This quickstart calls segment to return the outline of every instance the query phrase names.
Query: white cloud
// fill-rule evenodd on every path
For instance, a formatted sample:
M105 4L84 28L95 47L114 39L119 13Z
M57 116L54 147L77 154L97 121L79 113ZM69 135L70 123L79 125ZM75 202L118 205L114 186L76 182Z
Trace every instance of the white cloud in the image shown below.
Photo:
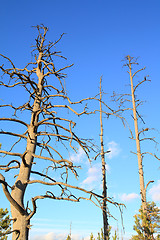
M50 232L44 235L37 235L33 237L31 237L31 240L66 240L66 239L68 235L67 233L58 233ZM83 237L79 234L72 234L72 236L71 236L73 240L81 240L82 238ZM89 237L85 237L84 240L88 240L90 239Z
M106 156L108 159L112 159L114 157L118 156L121 151L121 149L119 145L120 144L118 144L114 141L112 141L108 143L107 146L108 147L107 151L111 151L110 152L106 154ZM75 163L81 162L83 161L86 155L82 148L80 146L79 149L78 148L77 153L73 152L74 153L70 154L70 157L69 157L72 162L77 162Z
M65 233L59 234L61 233L48 232L50 233L48 233L44 235L37 235L31 238L31 240L33 239L34 240L63 240L67 238L67 234Z
M83 182L84 185L88 185L92 184L92 183L97 181L97 179L98 181L101 175L100 174L100 169L101 171L99 164L98 164L96 165L95 165L90 168L89 168L88 172L88 176Z
M157 183L156 185L155 183L149 191L149 193L153 201L160 201L160 179Z
M77 152L76 154L74 151L74 153L70 155L70 160L73 162L77 162L75 163L82 162L85 156L85 153L81 147L80 147Z
M118 156L121 151L121 150L119 146L115 141L112 141L107 144L108 150L109 151L111 152L107 154L106 153L106 157L109 159L113 159L111 158Z
M93 166L89 168L87 173L88 175L86 179L81 183L81 186L87 188L91 189L96 188L101 188L102 173L101 170L101 163L97 163L93 165L91 165ZM106 168L107 172L109 170L109 166L107 165L106 164Z
M124 193L124 194L119 195L119 198L123 201L128 202L133 200L139 198L139 195L135 193L132 193L128 194Z

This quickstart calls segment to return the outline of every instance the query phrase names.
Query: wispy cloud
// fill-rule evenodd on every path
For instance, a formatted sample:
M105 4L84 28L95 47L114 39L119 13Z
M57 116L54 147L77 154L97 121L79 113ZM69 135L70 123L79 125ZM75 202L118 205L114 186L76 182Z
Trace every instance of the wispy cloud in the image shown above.
M63 240L67 238L67 234L65 233L58 233L50 232L44 235L37 235L31 238L31 240Z
M38 235L31 237L31 240L66 240L66 239L68 235L67 233L60 233L50 232L44 235ZM79 234L72 234L72 239L75 240L81 240L82 238L83 237ZM88 240L91 238L87 237L84 237L84 240Z
M158 182L152 186L152 187L149 191L149 193L153 201L160 201L160 180L158 180Z
M119 196L119 197L122 201L127 202L131 201L135 199L139 198L139 195L135 193L132 193L128 194L124 193L120 195Z
M108 149L106 150L110 151L107 155L106 153L106 157L109 159L113 159L112 158L117 156L121 152L121 148L120 148L119 144L114 141L112 141L108 143L107 146ZM70 157L69 157L71 161L75 162L79 163L77 162L81 162L85 159L86 155L82 148L80 146L79 149L78 148L77 153L74 152L70 154Z
M113 159L111 158L118 156L121 151L121 149L119 145L114 141L112 141L107 144L108 150L109 151L111 152L107 154L106 153L106 157L109 159Z
M85 178L81 184L81 186L87 188L91 189L96 188L101 188L101 181L102 177L101 168L101 163L97 163L93 165L91 165L93 166L89 168L87 173L87 177ZM106 170L109 170L109 166L107 164L106 166Z
M70 155L70 159L71 161L76 163L81 162L83 161L86 155L85 154L85 153L81 147L80 147L77 152L76 154L75 152Z
M89 185L93 184L93 183L98 181L99 180L101 176L100 171L101 171L100 166L100 164L95 164L95 165L90 168L89 168L88 172L88 176L82 183L85 185Z

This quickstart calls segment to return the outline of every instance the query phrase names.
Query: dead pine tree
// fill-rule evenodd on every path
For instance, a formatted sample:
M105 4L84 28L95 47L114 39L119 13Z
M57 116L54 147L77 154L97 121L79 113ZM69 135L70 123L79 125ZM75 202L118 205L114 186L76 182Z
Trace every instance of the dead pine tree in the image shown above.
M103 200L102 206L103 220L103 227L104 235L103 233L104 239L104 240L108 240L109 238L109 226L107 212L107 191L106 174L106 168L105 155L103 139L103 129L102 112L102 76L100 79L100 102L99 100L100 106L100 136L101 150L101 154L102 172L102 178L103 194L102 192ZM106 153L108 153L107 151Z
M0 56L3 63L0 66L3 77L0 83L0 87L11 90L15 93L21 93L21 96L15 104L8 103L0 105L0 110L5 111L6 117L0 117L1 127L0 133L8 144L11 143L9 149L7 144L3 144L0 153L5 158L1 158L0 170L4 172L0 175L0 181L5 195L11 206L11 211L13 222L12 239L24 240L28 240L31 219L36 212L37 206L37 200L44 199L62 200L78 202L82 199L86 199L98 204L103 197L79 187L69 184L69 175L73 174L77 179L78 175L77 171L78 167L69 159L63 151L69 148L76 151L78 144L89 158L89 152L91 148L88 141L77 136L74 130L76 123L68 118L68 112L80 116L87 113L85 105L79 113L72 107L80 102L82 107L82 100L78 102L72 102L65 91L64 82L66 75L63 71L73 66L71 65L56 68L56 58L65 59L55 47L63 37L63 33L56 42L47 42L46 37L48 29L42 25L35 27L38 32L32 54L34 59L23 68L17 68L11 59L1 54ZM34 194L28 202L26 192L30 185L39 184L42 186L40 192L35 188ZM75 195L75 190L79 190L83 194ZM62 179L58 181L55 179Z
M131 110L133 114L134 128L135 135L129 126L129 128L131 135L131 139L135 140L136 142L136 153L138 161L139 176L140 190L141 200L143 213L142 226L143 224L144 239L150 239L150 237L148 234L148 230L146 226L147 216L147 204L146 193L148 185L155 181L150 181L145 185L144 177L144 173L143 162L144 155L149 154L153 156L159 160L159 159L156 154L153 154L148 151L144 152L142 152L142 142L148 140L153 142L156 143L154 137L145 137L145 134L151 130L151 129L145 127L141 129L139 129L139 121L141 121L143 125L145 123L141 115L139 114L138 107L142 105L143 102L138 99L137 100L136 91L144 82L151 81L146 78L145 76L144 79L139 82L135 84L134 79L137 75L139 73L145 69L145 68L138 69L138 70L133 73L133 66L138 65L137 61L134 57L128 56L125 59L126 64L124 64L128 69L129 78L130 78L131 93L121 94L115 94L113 95L114 101L119 102L119 109L118 111L122 113L126 112L126 110ZM132 108L131 106L127 107L123 105L132 103Z
M122 215L123 211L123 207L125 207L125 205L121 203L115 202L111 196L110 198L107 194L107 178L106 167L105 154L109 153L110 151L111 150L105 151L104 146L104 142L103 137L104 133L102 116L107 116L107 118L111 117L117 117L121 119L123 122L123 116L122 118L119 114L119 110L117 111L113 110L104 100L103 102L102 96L104 93L102 90L102 77L100 77L99 93L94 97L93 98L89 98L86 100L93 100L99 103L99 110L98 108L90 112L90 114L96 113L97 112L99 113L100 129L100 145L98 153L94 158L95 161L98 157L101 157L102 175L102 194L103 198L101 202L102 202L102 207L103 227L102 231L104 240L108 240L110 235L110 229L108 218L111 217L115 219L113 215L110 213L108 205L109 203L119 208L121 214L122 224L123 226L123 219Z
M137 109L135 95L135 91L138 86L134 87L133 82L134 75L135 77L137 73L143 70L143 69L138 70L138 71L133 74L132 73L132 65L135 64L137 63L133 61L132 60L134 59L129 56L127 56L129 72L131 87L132 102L133 108L133 115L135 131L135 136L137 152L138 164L139 172L140 190L142 204L142 208L145 215L146 215L147 211L146 193L145 189L144 176L143 165L142 160L142 156L140 144L140 135L138 127L138 122ZM147 237L147 233L145 232L146 237Z

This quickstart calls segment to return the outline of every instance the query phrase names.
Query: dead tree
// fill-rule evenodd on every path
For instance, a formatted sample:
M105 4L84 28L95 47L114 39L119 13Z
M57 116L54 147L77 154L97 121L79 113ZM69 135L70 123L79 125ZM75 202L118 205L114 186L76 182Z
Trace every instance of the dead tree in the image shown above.
M136 74L137 73L144 69L141 69L133 74L132 73L132 66L134 63L135 62L131 62L131 57L129 56L127 57L128 61L129 72L131 87L132 102L133 108L133 115L135 130L135 137L136 141L137 155L138 161L139 173L140 189L142 204L143 212L146 212L147 208L146 201L146 195L145 188L144 177L142 161L142 157L140 143L140 135L138 127L138 122L137 109L135 95L135 90L136 90L134 86L133 85L133 79Z
M138 60L132 57L128 56L125 59L126 63L123 65L128 68L129 78L130 78L131 94L122 94L116 95L114 92L114 100L118 102L119 102L119 112L123 113L127 110L131 110L133 114L134 127L135 131L134 129L135 134L134 135L130 127L129 129L131 134L131 139L135 140L136 142L136 153L138 160L139 178L140 186L140 190L142 206L143 214L144 216L143 221L144 237L145 239L149 239L148 232L146 227L147 215L147 208L146 191L149 184L150 183L154 181L150 181L145 185L144 179L144 175L143 160L145 154L150 154L157 158L156 154L153 154L147 151L148 152L142 152L142 141L148 140L152 141L156 143L155 139L152 137L145 137L145 135L150 129L145 127L140 130L139 127L139 121L141 121L143 125L145 123L141 115L139 114L138 107L142 105L143 102L138 99L137 100L136 91L144 82L151 81L146 78L145 76L144 79L139 82L135 84L134 83L134 79L137 75L139 73L145 69L145 68L138 69L138 70L133 73L132 71L134 65L138 65L137 61ZM132 103L132 107L125 107L123 106L127 103Z
M109 238L109 226L107 212L107 191L106 174L106 168L105 155L103 139L103 129L102 112L102 89L101 85L102 81L102 78L100 78L100 132L101 130L100 135L101 149L101 153L102 171L102 178L103 194L102 192L103 200L102 208L103 216L103 227L104 235L103 233L104 239L104 240L108 240Z
M3 63L0 68L4 76L0 82L1 88L6 88L16 90L16 94L20 91L25 94L20 105L12 104L1 104L0 109L6 111L7 117L0 117L1 127L2 128L2 123L8 122L9 130L5 129L6 125L0 132L8 138L8 143L12 142L11 148L6 150L3 144L0 153L5 158L1 161L0 170L5 171L4 175L0 174L0 181L5 195L10 203L13 222L12 239L27 240L30 227L30 220L36 212L37 199L45 199L64 200L78 202L82 199L86 199L98 204L100 199L104 198L90 191L88 191L77 186L70 185L68 181L69 173L71 173L77 178L78 176L77 171L78 167L68 158L62 149L70 148L75 151L78 144L81 147L89 158L89 152L91 148L87 140L79 138L74 131L75 123L68 118L68 112L81 116L83 114L87 114L85 105L82 111L78 113L72 106L84 101L72 102L65 92L64 82L66 75L63 71L73 66L70 65L59 68L55 66L56 57L65 59L60 52L55 50L55 46L59 43L63 35L63 33L57 41L47 43L46 36L48 29L42 25L36 27L38 34L35 45L32 52L34 59L23 68L17 68L9 58L1 54ZM26 189L33 184L40 184L44 186L48 186L48 190L44 193L33 196L31 200L32 206L29 206L30 203L25 202ZM75 190L79 190L89 195L77 197L75 196ZM55 171L57 169L62 180L58 182L55 177ZM12 180L6 173L12 172L14 177ZM55 193L55 186L60 190L57 196ZM13 144L12 138L16 139ZM25 103L23 99L27 99Z
M142 205L142 207L145 218L147 218L147 206L146 195L144 179L144 173L142 161L142 156L140 144L140 133L138 127L138 122L137 109L135 96L135 92L136 88L133 85L133 79L136 74L137 73L143 69L138 70L138 72L134 72L136 73L132 74L132 65L136 62L132 62L133 57L132 59L130 56L127 56L129 71L130 80L131 86L131 91L133 110L133 115L135 130L135 136L137 152L138 163L139 173L140 190ZM148 235L146 231L144 231L145 237L147 239L148 239ZM145 227L145 222L144 224ZM145 221L145 219L143 220Z
M111 214L107 205L109 203L107 203L110 198L110 200L113 198L108 197L107 194L107 180L106 167L105 154L109 153L111 151L105 151L104 149L103 130L103 124L102 115L107 116L107 118L111 117L112 116L120 118L123 122L123 116L122 118L119 114L119 110L117 111L114 110L110 107L103 101L102 96L104 94L102 90L102 76L100 79L100 87L99 94L94 98L90 98L90 99L98 101L99 105L99 111L98 109L93 111L89 114L97 112L99 113L100 121L100 149L98 153L94 159L96 160L99 156L101 157L102 175L102 197L103 195L102 205L103 225L103 238L104 240L108 240L109 238L110 227L109 224L108 217L113 217ZM121 207L125 207L123 204L112 202L115 205ZM121 213L121 218L122 216L122 209L120 209ZM123 226L123 222L122 220L122 224Z

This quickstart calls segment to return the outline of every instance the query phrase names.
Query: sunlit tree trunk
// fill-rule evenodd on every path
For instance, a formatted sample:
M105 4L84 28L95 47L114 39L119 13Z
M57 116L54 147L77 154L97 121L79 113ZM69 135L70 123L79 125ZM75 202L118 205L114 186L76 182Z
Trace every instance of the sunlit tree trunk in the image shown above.
M140 190L142 204L142 208L144 215L143 223L144 227L144 229L145 239L149 239L147 237L147 233L145 230L145 223L147 216L147 208L146 197L146 193L144 179L144 174L142 161L142 157L140 143L139 135L138 124L137 111L136 107L136 103L134 91L133 80L132 69L132 65L130 56L126 56L128 57L129 67L129 71L131 86L132 103L133 105L133 115L135 130L135 136L137 152L138 164L139 172Z
M27 186L27 181L29 180L32 166L33 162L33 154L35 153L37 142L37 126L40 110L41 103L40 99L42 94L43 80L44 77L42 72L41 71L41 64L40 64L43 55L41 51L38 58L37 63L36 73L38 78L38 82L37 86L38 88L34 102L33 109L31 116L31 119L30 124L28 127L28 134L26 151L23 155L23 159L20 168L19 174L15 183L15 187L12 191L11 195L20 206L24 209L24 202L23 204L25 190ZM13 222L13 230L18 230L19 228L19 240L28 240L29 224L28 214L26 212L23 216L16 208L11 205L11 209L12 217L13 219L17 219ZM13 232L12 239L15 240L17 235L17 232ZM43 45L43 41L41 44Z

